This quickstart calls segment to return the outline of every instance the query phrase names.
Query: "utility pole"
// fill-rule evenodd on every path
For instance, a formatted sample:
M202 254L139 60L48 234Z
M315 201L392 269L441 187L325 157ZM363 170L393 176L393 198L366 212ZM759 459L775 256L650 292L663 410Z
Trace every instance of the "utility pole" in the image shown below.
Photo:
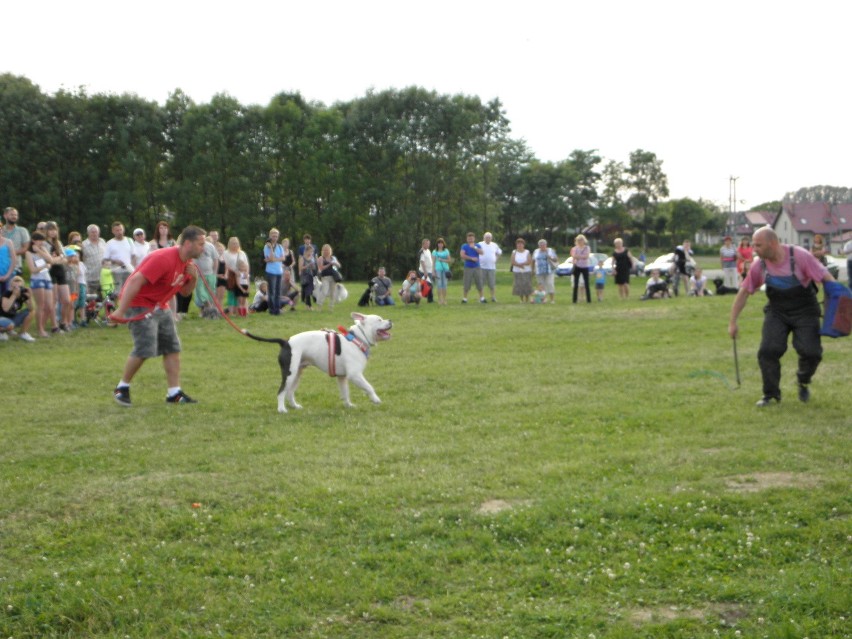
M736 208L737 203L736 196L736 182L740 177L729 176L729 208L728 227L726 230L726 234L733 237L736 227L736 215L737 213Z

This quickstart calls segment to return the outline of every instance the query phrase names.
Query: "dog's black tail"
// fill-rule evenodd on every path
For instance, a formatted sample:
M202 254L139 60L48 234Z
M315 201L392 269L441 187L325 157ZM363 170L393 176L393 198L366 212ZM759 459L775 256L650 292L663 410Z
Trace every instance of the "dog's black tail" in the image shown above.
M244 334L253 339L259 341L279 344L280 348L278 359L281 371L282 381L279 390L279 395L285 390L287 379L290 373L291 358L292 354L290 345L288 340L277 338L268 338L256 336L245 330Z
M245 335L255 340L264 342L275 343L279 344L282 348L290 343L286 340L278 338L267 338L254 335L247 331L243 331Z

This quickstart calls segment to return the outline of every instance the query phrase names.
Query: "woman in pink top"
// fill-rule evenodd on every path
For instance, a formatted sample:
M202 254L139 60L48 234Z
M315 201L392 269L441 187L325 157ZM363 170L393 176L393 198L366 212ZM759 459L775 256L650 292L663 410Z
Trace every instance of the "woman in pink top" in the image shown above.
M591 296L589 284L590 258L591 252L584 235L578 234L575 239L575 244L570 253L573 259L573 303L577 303L579 278L582 276L584 283L587 303L591 303Z

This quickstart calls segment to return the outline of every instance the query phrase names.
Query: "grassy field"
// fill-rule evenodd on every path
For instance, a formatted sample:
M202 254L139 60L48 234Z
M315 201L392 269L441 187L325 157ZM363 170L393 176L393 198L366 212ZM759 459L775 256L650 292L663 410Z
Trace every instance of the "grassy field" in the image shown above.
M396 307L381 313L395 321L393 339L374 349L366 374L384 402L376 407L353 387L354 410L342 408L335 383L314 369L306 372L298 397L305 410L278 415L276 346L247 340L223 322L190 318L178 327L184 344L183 385L200 403L194 406L164 405L165 381L159 361L148 362L133 384L133 408L120 408L110 397L131 344L127 329L89 328L29 345L16 341L0 344L0 376L3 384L0 471L0 637L264 637L409 638L851 637L852 601L850 573L850 340L825 340L825 356L806 406L795 399L793 351L783 359L785 400L778 408L755 409L761 386L755 358L764 300L753 298L742 317L739 348L742 388L736 389L732 345L725 332L732 297L639 302L642 281L635 281L631 301L619 301L610 282L604 303L571 305L568 281L558 281L557 305L520 305L510 297L509 273L500 271L499 304L460 304L459 282L451 282L450 306ZM332 312L252 316L239 322L259 335L278 336L345 323L365 285L349 283L350 299Z

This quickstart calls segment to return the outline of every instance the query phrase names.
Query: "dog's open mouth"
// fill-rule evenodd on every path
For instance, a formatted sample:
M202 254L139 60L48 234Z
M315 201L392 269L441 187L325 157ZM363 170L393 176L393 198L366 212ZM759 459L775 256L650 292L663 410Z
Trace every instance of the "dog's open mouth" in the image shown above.
M382 340L388 340L392 337L389 330L382 329L378 329L376 332L377 339Z

